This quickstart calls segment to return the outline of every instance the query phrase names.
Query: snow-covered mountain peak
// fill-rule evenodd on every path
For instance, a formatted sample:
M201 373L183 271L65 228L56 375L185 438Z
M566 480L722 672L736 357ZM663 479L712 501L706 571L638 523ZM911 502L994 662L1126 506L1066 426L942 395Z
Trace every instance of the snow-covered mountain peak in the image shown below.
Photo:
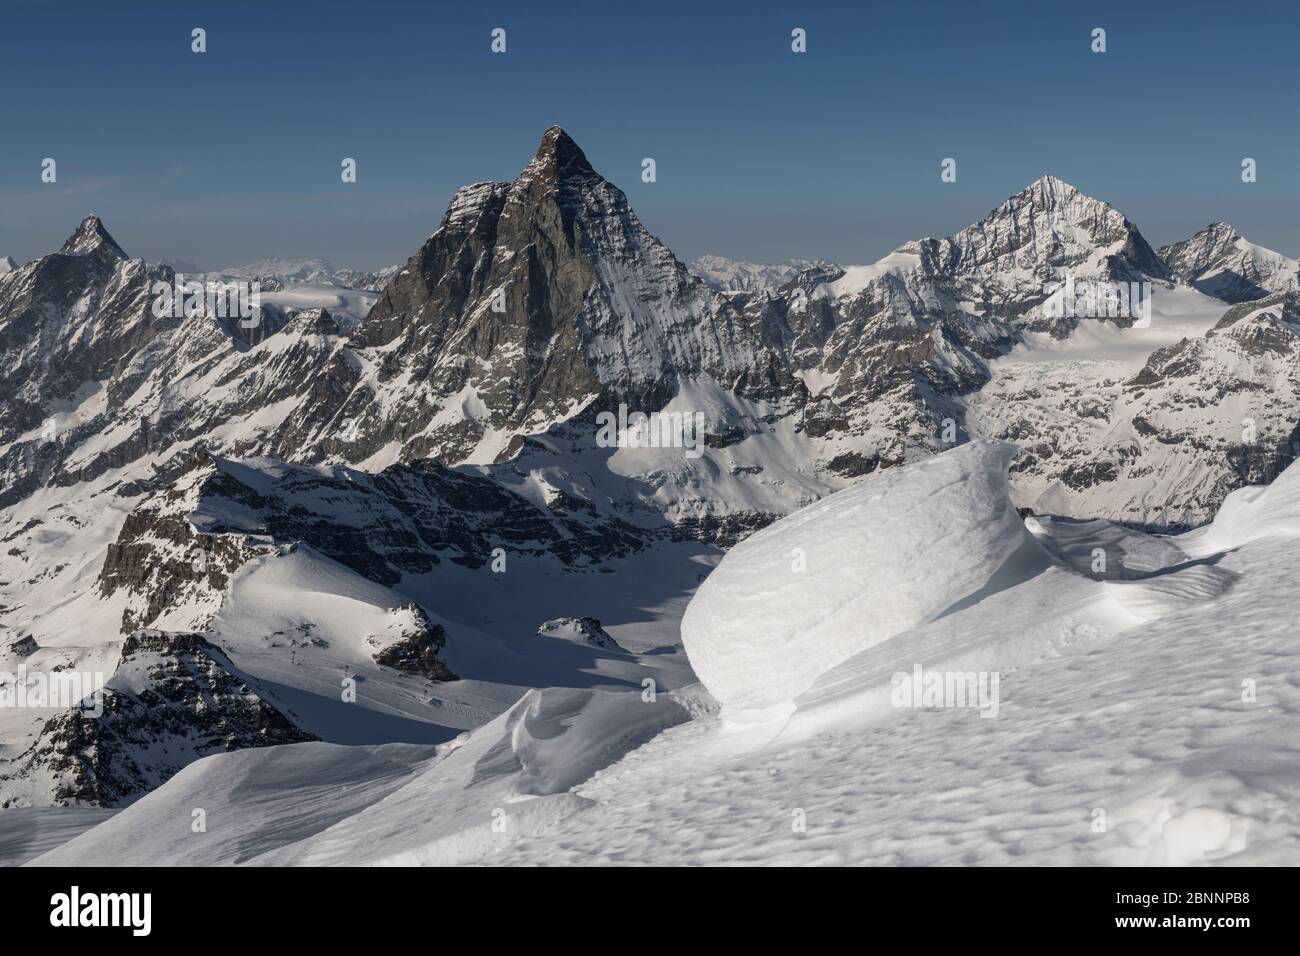
M773 383L784 373L759 336L725 300L703 286L638 220L624 193L596 172L570 136L556 126L545 133L540 149L513 183L480 183L457 191L438 231L395 277L353 337L353 344L389 350L382 376L397 378L401 363L412 363L406 376L422 397L408 396L400 403L413 410L399 437L395 421L375 421L375 429L412 448L408 456L436 453L446 461L485 463L514 453L520 432L538 433L581 412L600 396L618 396L631 407L662 408L683 381L706 376L748 394L784 394Z
M1055 251L1065 258L1091 254L1136 241L1133 251L1141 259L1136 264L1155 275L1163 277L1166 271L1138 231L1122 214L1107 203L1084 194L1071 185L1047 174L1002 203L983 219L953 236L951 242L975 251L989 245L994 250L1031 248L1037 256Z
M1222 221L1217 221L1210 224L1198 233L1197 236L1218 237L1224 237L1234 241L1242 238L1241 233L1230 224Z
M79 226L63 245L60 251L66 254L82 255L95 252L103 249L121 260L129 258L108 232L99 217L92 214L83 219Z
M1227 302L1238 303L1261 298L1273 292L1291 291L1300 288L1300 261L1251 242L1227 222L1214 222L1186 240L1163 247L1159 252L1175 275L1207 294Z
M1244 240L1240 232L1228 223L1216 220L1187 239L1162 248L1161 254L1165 256L1172 268L1194 266L1197 261L1208 263L1219 257L1243 251L1240 245Z
M10 256L0 257L0 274L4 274L12 271L17 268L17 264Z
M1057 203L1068 202L1077 196L1083 195L1076 187L1050 174L1044 174L1028 186L1023 192L1028 193L1035 193L1047 203ZM1083 198L1095 202L1100 202L1084 195Z

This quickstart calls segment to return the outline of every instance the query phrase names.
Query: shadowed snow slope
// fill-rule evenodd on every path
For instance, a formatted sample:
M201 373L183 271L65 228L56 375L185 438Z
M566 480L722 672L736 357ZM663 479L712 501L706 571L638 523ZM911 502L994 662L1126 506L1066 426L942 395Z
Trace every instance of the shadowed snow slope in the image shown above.
M822 500L748 538L733 549L701 586L682 619L683 642L697 675L728 711L763 710L792 700L825 671L857 653L937 616L988 585L1014 555L1013 577L1023 578L1033 565L1047 566L1047 556L1035 546L1009 499L1006 468L1016 450L1013 446L971 443L916 464L884 472Z

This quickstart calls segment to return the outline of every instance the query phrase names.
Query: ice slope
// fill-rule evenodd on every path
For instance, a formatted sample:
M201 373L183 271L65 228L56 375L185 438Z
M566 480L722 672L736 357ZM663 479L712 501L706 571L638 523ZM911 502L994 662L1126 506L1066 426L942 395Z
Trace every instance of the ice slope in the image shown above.
M822 673L856 653L933 618L986 585L1020 551L1017 563L1045 563L1009 500L1005 467L1016 452L1014 446L969 443L922 462L874 475L759 532L734 547L698 590L682 620L682 640L698 676L728 711L763 710L795 699Z

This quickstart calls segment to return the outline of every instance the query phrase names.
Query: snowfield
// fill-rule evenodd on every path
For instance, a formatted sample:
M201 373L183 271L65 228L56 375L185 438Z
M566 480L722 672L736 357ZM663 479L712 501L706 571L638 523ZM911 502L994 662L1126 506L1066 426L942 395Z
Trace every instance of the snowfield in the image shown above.
M438 746L303 743L200 759L133 805L31 861L36 864L91 863L957 864L1294 864L1300 857L1300 650L1292 570L1300 556L1300 468L1293 466L1268 490L1239 490L1210 527L1176 538L1158 538L1100 521L1018 520L1008 501L1005 448L976 444L949 451L922 465L889 471L780 522L733 550L695 597L684 617L685 644L705 684L670 692L590 688L534 690L487 724ZM996 700L913 700L900 706L899 684L918 671L982 679ZM756 643L755 665L731 650L747 634ZM737 721L734 714L771 703L764 721ZM806 548L807 571L792 570L789 550ZM195 807L206 811L206 833L190 828Z

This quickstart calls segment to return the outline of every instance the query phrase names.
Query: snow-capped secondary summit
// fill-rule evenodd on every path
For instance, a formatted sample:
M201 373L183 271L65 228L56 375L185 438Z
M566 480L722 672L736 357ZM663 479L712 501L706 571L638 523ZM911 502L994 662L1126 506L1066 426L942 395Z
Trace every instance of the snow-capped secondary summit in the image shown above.
M1202 292L1227 302L1238 303L1262 298L1273 292L1288 292L1300 289L1300 261L1248 241L1230 224L1216 221L1186 240L1160 248L1160 253L1175 274Z
M81 255L98 251L102 249L121 259L129 258L108 232L99 217L90 214L83 220L75 231L65 242L60 251L66 254Z

